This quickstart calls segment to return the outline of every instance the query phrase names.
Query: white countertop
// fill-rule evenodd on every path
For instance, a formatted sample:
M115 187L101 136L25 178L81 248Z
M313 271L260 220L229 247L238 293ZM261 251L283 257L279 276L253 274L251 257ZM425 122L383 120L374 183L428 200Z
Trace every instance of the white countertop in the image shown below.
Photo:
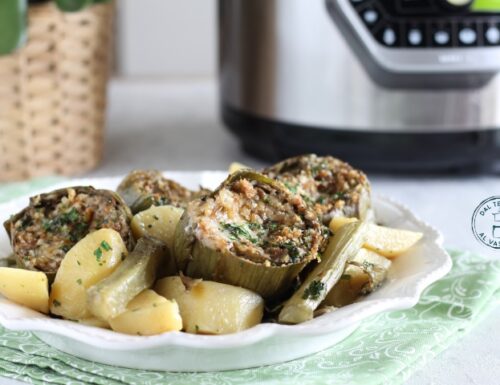
M218 118L217 92L214 83L208 80L166 82L154 80L132 81L115 80L110 87L109 117L105 155L102 166L90 174L94 176L123 174L134 168L154 168L164 170L177 170L226 169L230 162L235 161L258 167L265 164L242 153L236 139L223 127ZM471 216L476 206L487 197L500 194L500 176L462 177L413 177L369 175L375 193L391 196L411 208L421 217L443 232L446 246L465 249L500 258L500 250L493 250L478 243L471 231ZM463 385L467 384L490 385L498 384L500 376L500 331L498 327L500 316L500 306L472 331L412 376L406 385ZM19 382L0 379L0 384L19 384Z

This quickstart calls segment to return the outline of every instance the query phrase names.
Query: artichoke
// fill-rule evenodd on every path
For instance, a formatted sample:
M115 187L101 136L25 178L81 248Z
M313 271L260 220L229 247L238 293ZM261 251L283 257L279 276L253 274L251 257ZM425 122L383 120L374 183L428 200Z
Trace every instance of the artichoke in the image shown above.
M178 268L190 277L216 281L246 288L258 293L265 298L279 298L290 286L292 282L306 265L317 257L319 248L323 241L322 226L316 215L304 202L300 197L292 194L279 182L253 171L245 170L231 175L212 193L189 203L176 229L174 252Z
M371 212L371 190L369 182L365 174L346 163L330 156L321 157L311 154L287 159L263 170L263 174L280 181L288 187L292 193L299 194L305 201L318 215L326 226L334 216L356 217L364 220Z
M193 197L194 193L177 183L164 177L161 172L154 170L135 170L128 174L118 186L117 191L123 198L134 214L138 212L143 211L153 206L172 205L178 207L184 208Z
M77 186L57 190L30 198L29 206L4 223L5 228L10 238L14 255L18 266L26 269L43 271L51 276L56 272L67 251L81 239L91 232L103 228L110 228L116 230L121 236L129 249L133 248L134 240L131 233L130 226L131 214L129 209L120 197L112 191Z

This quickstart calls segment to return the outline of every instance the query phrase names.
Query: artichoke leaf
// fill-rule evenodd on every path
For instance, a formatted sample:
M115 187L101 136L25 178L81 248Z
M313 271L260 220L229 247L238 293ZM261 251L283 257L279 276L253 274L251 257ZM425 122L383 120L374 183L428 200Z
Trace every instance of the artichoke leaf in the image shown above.
M341 277L347 262L355 256L361 248L366 234L366 224L363 222L357 222L344 226L330 239L321 261L307 277L299 288L290 299L286 301L279 315L278 320L282 323L295 324L307 321L313 318L314 312Z

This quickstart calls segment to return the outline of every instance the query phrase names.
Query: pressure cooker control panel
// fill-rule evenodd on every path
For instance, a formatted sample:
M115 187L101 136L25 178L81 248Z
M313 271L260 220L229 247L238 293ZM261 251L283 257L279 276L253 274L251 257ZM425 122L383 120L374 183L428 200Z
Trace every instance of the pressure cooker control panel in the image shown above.
M398 0L393 1L381 0L350 0L361 20L379 43L387 47L396 48L400 47L411 48L427 48L500 46L500 13L495 13L476 10L473 6L475 2L471 0Z
M360 58L361 63L376 82L389 87L406 87L465 88L480 87L488 83L500 70L500 0L325 0L328 12L334 23L342 32L348 44Z

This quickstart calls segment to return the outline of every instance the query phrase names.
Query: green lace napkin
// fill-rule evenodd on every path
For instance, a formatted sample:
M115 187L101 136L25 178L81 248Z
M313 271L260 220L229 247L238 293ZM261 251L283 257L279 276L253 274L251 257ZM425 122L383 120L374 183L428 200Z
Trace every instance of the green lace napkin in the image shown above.
M425 290L418 305L411 309L384 313L368 319L349 337L332 348L309 357L283 364L253 369L212 373L171 373L135 370L108 366L91 362L62 353L44 344L29 332L13 332L0 327L0 376L12 378L36 384L162 384L177 385L232 384L269 385L284 384L288 385L351 384L401 384L415 371L463 335L500 302L500 261L492 261L468 252L450 251L454 262L452 270L448 275ZM0 201L27 191L26 185L9 186L8 194L0 187ZM29 188L36 188L50 184L45 179L30 184Z

